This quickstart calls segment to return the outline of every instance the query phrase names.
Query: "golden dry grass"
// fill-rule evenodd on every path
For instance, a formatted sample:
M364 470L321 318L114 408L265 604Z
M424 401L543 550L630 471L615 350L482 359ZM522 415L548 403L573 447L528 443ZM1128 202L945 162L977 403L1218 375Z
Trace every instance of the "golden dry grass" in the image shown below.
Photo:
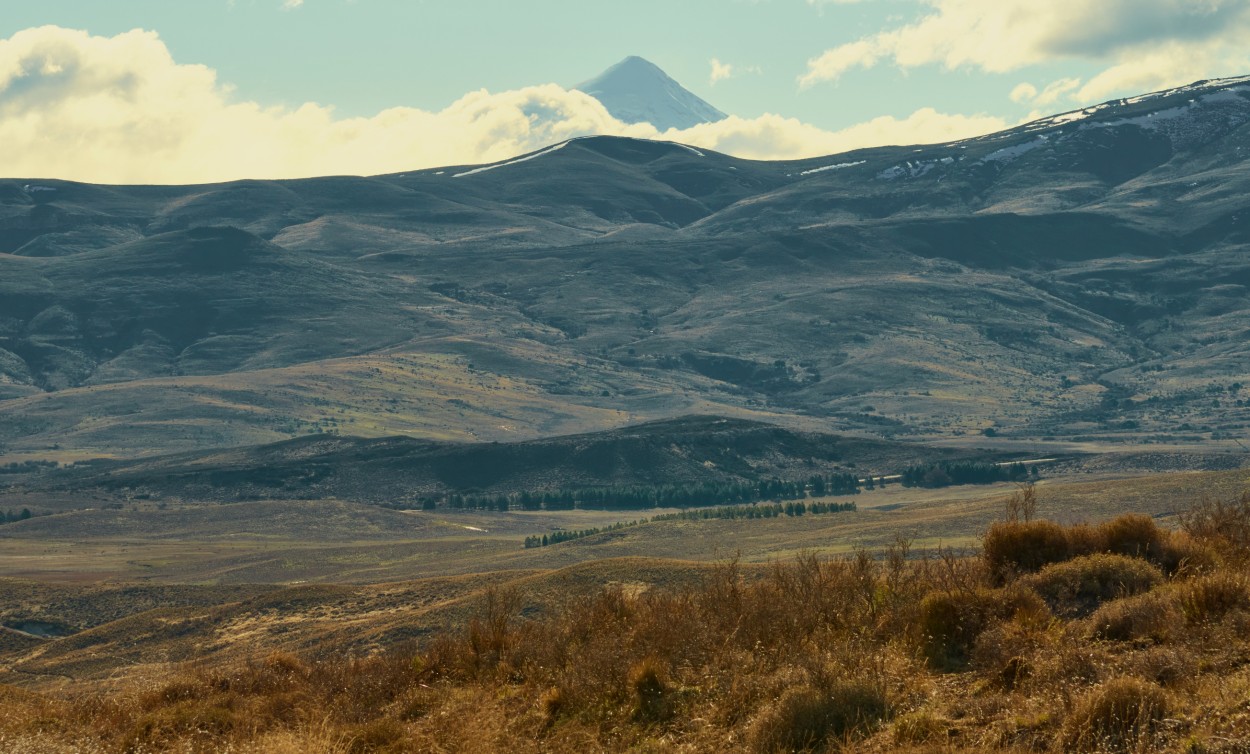
M1215 752L1250 737L1250 576L1242 543L1226 535L1245 506L1222 503L1196 509L1185 532L1168 532L1141 518L1125 517L1096 526L1054 527L1064 540L1082 545L1032 574L1003 574L986 558L939 554L910 559L904 541L880 553L828 559L810 553L760 572L726 561L692 582L640 591L616 585L568 596L557 609L528 618L520 614L526 596L507 587L489 591L472 616L418 648L317 660L281 652L226 667L181 666L161 679L126 682L115 690L35 693L0 686L0 750L19 752L208 752L747 751ZM1203 568L1163 568L1154 556L1178 546L1201 557ZM1203 522L1218 513L1225 525L1211 531Z

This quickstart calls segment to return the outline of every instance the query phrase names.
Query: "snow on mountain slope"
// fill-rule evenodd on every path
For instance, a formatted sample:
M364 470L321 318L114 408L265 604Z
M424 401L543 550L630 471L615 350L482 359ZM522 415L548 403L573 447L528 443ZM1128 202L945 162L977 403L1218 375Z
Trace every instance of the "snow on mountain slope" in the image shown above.
M687 90L653 64L641 57L629 57L611 67L598 76L574 87L599 100L614 117L626 123L649 122L661 131L673 128L682 129L725 119L727 115Z

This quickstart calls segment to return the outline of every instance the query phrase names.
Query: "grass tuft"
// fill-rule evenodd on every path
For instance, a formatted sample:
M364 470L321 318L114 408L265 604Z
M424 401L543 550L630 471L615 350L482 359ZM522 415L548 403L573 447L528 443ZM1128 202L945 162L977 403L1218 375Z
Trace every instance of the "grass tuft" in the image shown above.
M825 690L804 686L787 689L778 700L763 711L751 728L749 738L752 749L761 754L772 754L776 752L800 752L820 750L831 742L860 737L871 731L887 717L888 704L880 690L865 682L845 681Z
M1073 752L1146 752L1152 750L1152 742L1156 727L1169 713L1171 705L1166 692L1158 686L1136 678L1122 677L1113 680L1081 697L1076 703L1065 724L1063 735L1063 750Z
M1069 617L1083 617L1093 612L1104 602L1149 591L1163 581L1163 575L1157 567L1141 559L1119 555L1100 554L1079 557L1069 561L1049 565L1036 574L1025 579L1023 583L1038 593L1055 613Z

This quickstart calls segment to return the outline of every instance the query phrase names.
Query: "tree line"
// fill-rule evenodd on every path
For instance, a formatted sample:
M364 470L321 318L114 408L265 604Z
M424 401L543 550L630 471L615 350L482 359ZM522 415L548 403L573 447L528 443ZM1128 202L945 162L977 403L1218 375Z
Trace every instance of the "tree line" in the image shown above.
M15 462L11 462L0 466L0 474L15 474L28 473L50 469L54 469L59 467L59 463L54 461L31 460L33 461Z
M585 509L608 510L638 510L669 507L677 508L752 503L769 500L798 500L810 497L853 495L860 491L860 480L852 474L812 475L807 480L789 481L775 478L755 481L733 482L709 482L655 485L624 485L570 488L541 492L524 491L508 494L451 493L441 499L425 498L419 502L424 510L435 510L440 502L450 509L461 509L505 511L517 509L531 511Z
M804 480L784 480L777 478L736 482L730 481L650 485L644 484L562 488L544 491L523 491L504 494L461 492L419 498L416 502L392 503L390 507L402 508L419 507L427 512L438 509L496 511L637 510L660 508L700 508L710 506L752 505L766 501L779 502L858 494L863 489L872 490L897 480L907 487L939 487L968 484L989 484L1006 481L1021 482L1039 477L1037 466L1030 469L1020 463L1002 465L984 461L940 461L908 467L898 477L870 476L862 479L850 473L813 475Z
M549 534L526 537L524 544L526 549L544 547L590 536L604 532L629 528L652 522L684 520L724 520L776 518L782 516L820 515L857 510L855 502L837 503L791 501L783 503L723 506L663 514L627 522L619 522L607 527L578 530L556 530Z
M1014 482L1023 482L1039 476L1039 471L1035 465L1031 471L1022 463L1017 463L1002 465L987 462L967 461L943 461L935 463L908 467L901 473L901 483L907 487L917 487L934 488L957 485L978 484L990 484L1007 481Z
M6 511L0 512L0 524L10 523L30 519L34 515L29 508L22 508L18 513L11 509Z
M821 515L840 512L858 510L855 502L839 503L814 502L808 503L799 501L783 503L739 506L725 506L678 512L653 516L650 521L691 520L724 520L774 518L785 516Z

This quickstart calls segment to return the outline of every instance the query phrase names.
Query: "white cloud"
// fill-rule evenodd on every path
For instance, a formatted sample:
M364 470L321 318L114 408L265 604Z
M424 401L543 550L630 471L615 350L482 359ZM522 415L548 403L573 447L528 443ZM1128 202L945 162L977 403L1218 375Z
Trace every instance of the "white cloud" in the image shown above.
M1179 42L1161 44L1106 69L1086 82L1076 94L1076 99L1087 102L1105 99L1122 92L1140 92L1190 83L1199 79L1250 73L1250 38L1243 43L1227 44L1223 42L1199 47Z
M551 84L504 92L472 91L439 112L397 106L370 117L339 118L330 107L309 102L297 108L266 107L255 102L237 101L209 67L176 63L157 34L137 29L111 38L51 26L24 30L0 44L0 175L21 178L60 178L109 183L192 183L251 177L272 178L338 174L376 174L429 167L499 161L579 135L602 134L669 139L759 160L816 156L869 145L946 141L1006 127L996 117L945 115L926 108L905 119L880 118L836 133L774 114L752 119L738 118L661 134L649 124L624 125L589 95Z
M757 75L762 74L762 68L756 65L741 66L723 62L716 58L712 58L710 62L711 67L710 84L714 85L720 81L741 76L745 74L750 74Z
M288 10L295 9L300 7L304 4L304 0L284 0L281 8Z
M827 131L791 118L768 114L750 120L734 116L719 122L699 125L683 131L669 131L661 136L666 139L724 152L747 159L794 159L826 155L872 146L946 142L1001 130L1012 125L1001 119L986 115L971 116L944 114L930 108L924 108L903 119L884 116L837 131Z
M1018 85L1014 88L1009 96L1012 101L1018 103L1028 103L1038 96L1039 92L1037 88L1030 83L1025 82Z
M1022 104L1029 104L1036 107L1046 107L1051 106L1065 98L1072 98L1082 87L1082 80L1077 78L1062 78L1052 82L1039 91L1036 87L1029 83L1022 83L1012 90L1010 97L1012 101Z
M939 64L947 69L972 68L999 74L1046 62L1077 59L1111 64L1098 85L1055 91L1056 98L1066 95L1088 96L1096 92L1110 92L1119 87L1160 88L1207 76L1227 74L1243 63L1250 38L1250 0L1049 0L923 0L929 11L912 23L835 47L810 60L800 83L804 86L837 79L848 72L889 61L902 68ZM1135 73L1144 57L1152 62Z

